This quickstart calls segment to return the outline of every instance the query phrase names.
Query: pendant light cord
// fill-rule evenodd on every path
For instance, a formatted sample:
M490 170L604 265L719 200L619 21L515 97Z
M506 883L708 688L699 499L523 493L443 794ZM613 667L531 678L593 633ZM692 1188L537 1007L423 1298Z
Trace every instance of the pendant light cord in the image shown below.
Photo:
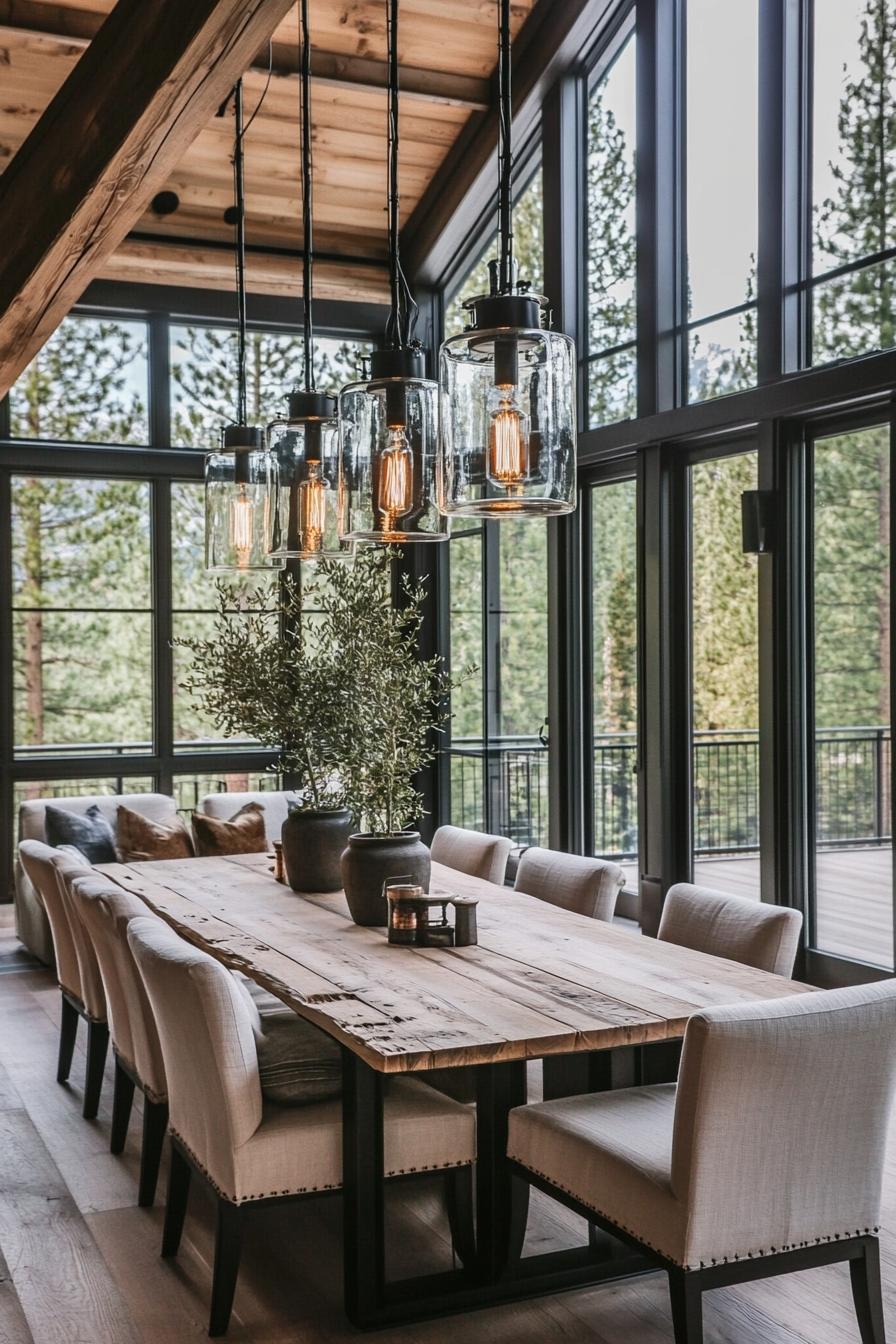
M237 423L244 426L247 422L247 361L246 357L247 337L246 288L245 269L246 263L244 161L243 156L243 86L240 78L235 87L234 97L235 113L235 140L233 161L236 214L236 260L238 311Z
M499 195L499 284L501 293L512 292L513 282L512 178L513 174L512 135L510 10L510 0L499 0Z
M391 307L386 329L386 341L394 348L403 348L411 343L416 322L418 308L401 266L399 226L399 153L400 147L398 30L399 0L387 0L388 92L388 178L387 195Z
M312 313L313 293L313 162L311 108L311 48L308 18L308 0L300 0L300 62L301 84L303 251L303 341L304 387L306 392L315 392L315 373L313 359L313 317Z

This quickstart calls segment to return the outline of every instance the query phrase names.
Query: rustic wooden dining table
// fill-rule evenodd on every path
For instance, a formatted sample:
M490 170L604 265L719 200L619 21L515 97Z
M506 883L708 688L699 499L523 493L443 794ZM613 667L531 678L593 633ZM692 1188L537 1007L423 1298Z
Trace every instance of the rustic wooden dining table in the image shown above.
M810 987L743 965L643 937L433 863L432 890L478 897L479 945L459 949L390 946L384 929L355 926L341 892L298 896L274 879L271 856L257 855L98 865L99 871L139 897L185 938L267 989L343 1045L343 1171L345 1311L355 1325L368 1328L650 1271L650 1263L631 1249L593 1231L586 1247L521 1258L529 1189L506 1168L507 1112L527 1101L527 1062L542 1058L547 1098L642 1082L643 1046L682 1037L689 1017L705 1006L779 998L807 992ZM476 1256L472 1266L389 1283L385 1271L383 1140L383 1081L390 1075L474 1065L477 1115Z

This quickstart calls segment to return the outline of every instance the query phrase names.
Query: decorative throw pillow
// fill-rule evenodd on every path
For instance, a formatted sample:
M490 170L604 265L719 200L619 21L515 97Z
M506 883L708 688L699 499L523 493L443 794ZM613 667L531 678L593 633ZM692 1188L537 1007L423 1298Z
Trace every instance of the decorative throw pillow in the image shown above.
M115 837L112 826L97 804L91 804L82 816L48 804L45 810L45 830L47 843L55 849L65 844L74 845L91 864L111 862L116 862Z
M120 862L125 863L194 857L194 849L190 833L181 818L177 817L170 825L157 822L120 804L117 811L117 849Z
M255 801L244 805L233 817L225 821L197 812L192 817L194 838L197 854L205 857L247 853L266 852L268 848L263 807Z
M311 1104L340 1096L342 1087L342 1065L340 1048L336 1041L297 1014L275 997L252 982L238 976L238 981L250 1007L258 1057L261 1088L265 1099L281 1105L294 1106Z

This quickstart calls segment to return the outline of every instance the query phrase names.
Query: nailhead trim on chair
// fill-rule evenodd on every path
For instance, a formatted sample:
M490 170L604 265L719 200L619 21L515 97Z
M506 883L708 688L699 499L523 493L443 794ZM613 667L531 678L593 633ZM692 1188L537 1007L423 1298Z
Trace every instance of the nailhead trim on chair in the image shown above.
M124 1055L113 1042L113 1051L116 1057L120 1059L126 1070L135 1077L144 1096L151 1102L155 1104L167 1104L168 1098L166 1093L159 1093L150 1088L145 1084L133 1062Z
M557 1189L566 1193L649 1248L687 1271L695 1271L716 1265L758 1258L813 1246L862 1236L879 1235L879 1226L817 1237L809 1240L752 1250L696 1263L685 1263L669 1251L646 1239L643 1235L593 1203L583 1199L579 1192L557 1182L554 1178L530 1165L508 1151L509 1157Z
M189 1145L177 1131L171 1128L170 1132L189 1156L194 1165L205 1177L216 1193L231 1203L242 1204L262 1199L275 1198L299 1194L322 1192L341 1189L341 1184L310 1185L258 1193L238 1197L225 1191L214 1179ZM416 1168L400 1168L386 1173L387 1177L454 1169L472 1164L451 1162Z

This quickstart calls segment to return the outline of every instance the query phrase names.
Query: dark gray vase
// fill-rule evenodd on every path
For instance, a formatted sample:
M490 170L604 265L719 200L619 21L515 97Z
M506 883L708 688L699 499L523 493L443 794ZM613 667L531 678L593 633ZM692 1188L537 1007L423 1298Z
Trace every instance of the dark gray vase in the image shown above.
M288 882L293 891L305 893L336 891L342 886L340 859L350 834L352 819L348 809L310 809L292 808L283 824L281 834L284 864Z
M353 920L360 925L385 927L387 923L387 903L383 893L383 885L387 880L408 876L428 893L430 880L431 858L429 848L421 841L419 832L403 832L385 836L361 833L351 834L341 860L342 883Z

